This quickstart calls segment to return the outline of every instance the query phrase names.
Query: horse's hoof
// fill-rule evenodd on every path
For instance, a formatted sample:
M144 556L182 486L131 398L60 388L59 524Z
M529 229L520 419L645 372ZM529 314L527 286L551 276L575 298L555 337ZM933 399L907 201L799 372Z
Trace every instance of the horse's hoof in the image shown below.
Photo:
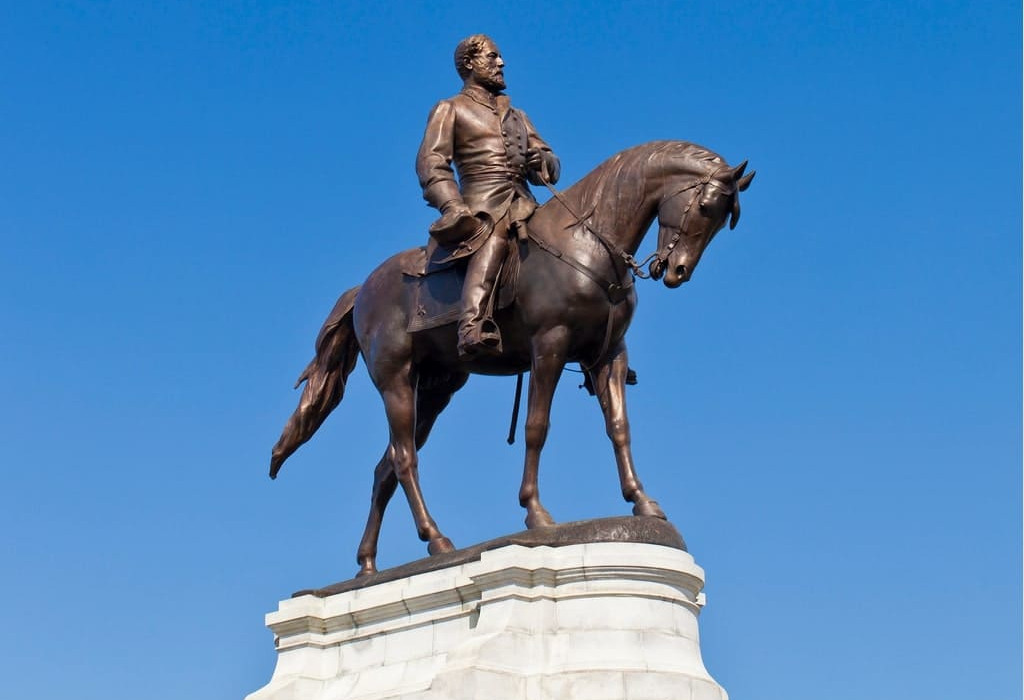
M529 512L525 520L525 523L528 529L533 529L537 528L554 526L556 523L550 514L546 509L541 508L538 512Z
M656 501L648 499L633 506L633 516L642 516L655 517L667 521L667 517Z
M455 548L452 542L446 537L442 536L431 540L428 544L428 553L431 555L441 554L455 551Z
M373 562L367 562L363 563L359 571L355 577L360 578L371 575L377 573L377 568Z

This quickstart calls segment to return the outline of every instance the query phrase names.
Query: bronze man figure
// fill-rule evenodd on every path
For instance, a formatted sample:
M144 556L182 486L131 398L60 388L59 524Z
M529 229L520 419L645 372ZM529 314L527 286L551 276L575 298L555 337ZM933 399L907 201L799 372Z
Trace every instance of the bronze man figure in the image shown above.
M501 338L497 326L490 317L491 293L504 258L509 234L516 234L524 238L524 224L538 206L526 183L539 184L558 182L559 161L538 134L526 114L510 105L503 73L504 61L496 44L488 37L479 33L461 41L455 51L455 66L465 85L459 94L438 103L430 114L415 165L425 200L443 214L430 228L431 236L454 258L469 257L462 295L462 308L458 331L458 352L461 357L501 352ZM457 185L452 163L459 176Z

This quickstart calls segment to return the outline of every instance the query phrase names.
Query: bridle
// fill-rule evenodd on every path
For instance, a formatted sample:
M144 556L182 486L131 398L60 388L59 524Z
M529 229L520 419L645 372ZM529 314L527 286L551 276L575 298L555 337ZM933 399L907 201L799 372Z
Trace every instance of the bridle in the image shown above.
M660 224L662 230L668 229L673 233L667 242L662 242L662 232L659 231L659 249L647 257L640 265L645 265L650 261L649 274L633 272L639 277L659 279L664 274L666 262L679 241L688 234L686 227L687 221L695 202L699 202L703 196L706 189L713 181L721 168L717 168L707 173L695 183L680 189L665 198L662 202L662 206L684 192L697 188L697 190L688 202L683 212L679 226Z
M722 168L717 168L703 175L697 182L677 190L663 199L659 208L683 193L692 190L697 190L687 203L678 227L660 225L664 229L668 229L674 231L668 242L662 243L659 231L659 248L639 263L633 255L618 246L586 222L592 212L583 217L577 214L558 190L545 180L543 182L552 195L574 218L576 223L595 237L609 253L615 267L615 260L621 260L634 277L645 279L659 279L663 274L666 261L678 243L687 233L686 226L687 220L695 202L699 201L705 190ZM633 285L615 285L622 289ZM621 280L622 275L617 268L616 273ZM650 264L649 272L642 269ZM588 276L597 281L591 273L587 272ZM558 257L568 262L565 258Z

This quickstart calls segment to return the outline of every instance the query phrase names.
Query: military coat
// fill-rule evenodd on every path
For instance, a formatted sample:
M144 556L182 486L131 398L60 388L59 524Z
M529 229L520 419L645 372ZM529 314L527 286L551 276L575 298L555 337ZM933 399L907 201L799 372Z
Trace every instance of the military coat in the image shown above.
M497 223L509 214L509 224L525 221L538 205L527 185L527 181L537 184L557 182L560 164L546 142L541 139L526 114L510 105L508 96L502 94L494 95L479 86L467 86L458 94L437 104L430 114L416 162L416 168L423 194L429 204L439 209L449 202L464 202L474 214L485 212ZM527 167L527 153L534 149L541 153L542 164L539 172Z

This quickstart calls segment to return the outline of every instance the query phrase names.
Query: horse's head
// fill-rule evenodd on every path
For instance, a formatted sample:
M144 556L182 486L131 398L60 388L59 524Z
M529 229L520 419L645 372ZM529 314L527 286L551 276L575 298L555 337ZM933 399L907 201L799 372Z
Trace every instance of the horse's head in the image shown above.
M698 180L667 194L660 206L658 215L659 225L658 253L650 268L651 274L656 280L664 276L664 284L672 289L689 280L706 247L731 216L730 229L735 227L740 217L739 192L746 190L756 172L743 175L747 164L745 161L734 169L724 165L710 170Z

